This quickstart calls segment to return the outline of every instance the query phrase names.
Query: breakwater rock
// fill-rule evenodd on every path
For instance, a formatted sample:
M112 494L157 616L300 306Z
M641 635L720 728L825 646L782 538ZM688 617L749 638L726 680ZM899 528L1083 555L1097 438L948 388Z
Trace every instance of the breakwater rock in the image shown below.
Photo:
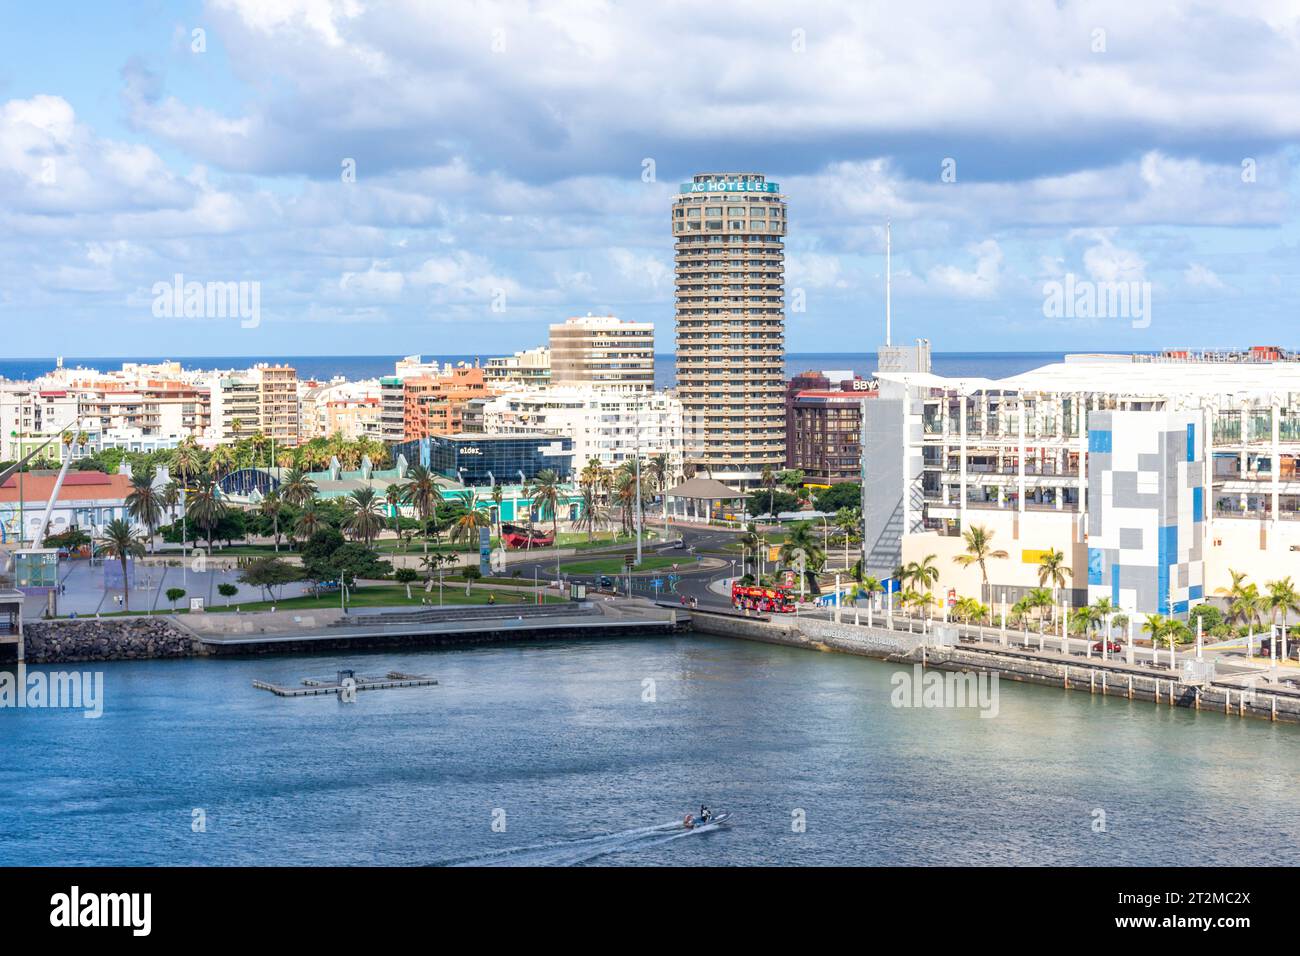
M137 618L101 619L82 618L74 620L33 622L25 625L26 661L33 664L48 663L192 657L206 655L206 649L195 636L161 616Z

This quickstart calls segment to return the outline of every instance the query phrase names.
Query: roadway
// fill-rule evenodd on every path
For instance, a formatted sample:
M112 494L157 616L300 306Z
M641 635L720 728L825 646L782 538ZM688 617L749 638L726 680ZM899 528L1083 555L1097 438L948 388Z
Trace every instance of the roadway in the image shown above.
M675 593L697 601L701 605L729 607L728 598L709 591L708 583L731 575L730 561L739 559L738 553L721 550L743 533L714 527L674 524L667 542L643 543L643 555L681 556L680 569L662 568L652 572L643 572L636 577L665 578L671 573L679 576ZM620 558L627 553L635 553L635 542L616 548L559 558L561 578L566 585L571 582L582 583L593 589L597 587L599 575L580 574L570 575L563 571L563 564L606 558ZM518 571L525 582L535 576L542 582L555 582L557 574L555 556L548 555L537 560L513 562L508 566L511 574ZM728 562L726 567L699 567L695 561L696 557L717 559ZM618 575L615 580L622 594L625 588L626 575ZM658 598L671 601L674 595L666 589ZM662 526L647 521L647 527L654 527L662 531ZM681 548L674 545L678 538L682 543ZM642 592L649 598L655 595Z

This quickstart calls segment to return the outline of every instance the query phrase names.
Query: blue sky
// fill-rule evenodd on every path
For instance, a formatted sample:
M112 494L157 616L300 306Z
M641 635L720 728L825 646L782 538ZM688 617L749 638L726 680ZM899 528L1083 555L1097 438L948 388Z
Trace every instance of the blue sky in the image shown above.
M126 6L57 2L8 6L0 42L0 317L5 355L491 353L542 343L548 322L591 311L656 322L660 351L672 350L673 294L669 205L679 183L700 170L757 170L780 182L790 202L787 287L801 290L807 309L787 316L790 351L871 351L883 329L883 224L893 220L895 336L928 336L937 350L1216 347L1268 342L1291 346L1300 291L1296 202L1300 128L1300 20L1293 2L1140 5L1129 2L836 4L421 3L356 0L146 1ZM259 322L156 315L154 285L180 274L189 282L258 282ZM1147 284L1151 319L1044 316L1045 286L1069 275L1082 282Z

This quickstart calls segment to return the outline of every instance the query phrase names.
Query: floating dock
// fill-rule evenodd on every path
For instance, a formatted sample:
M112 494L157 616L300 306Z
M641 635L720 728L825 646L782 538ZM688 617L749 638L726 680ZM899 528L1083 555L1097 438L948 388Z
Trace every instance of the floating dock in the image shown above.
M317 678L303 678L301 687L287 687L256 679L252 683L254 688L268 691L280 697L301 697L340 694L345 690L345 680L354 681L354 691L390 689L438 685L438 680L422 675L414 675L393 671L382 677L369 677L348 671L340 671L337 679Z

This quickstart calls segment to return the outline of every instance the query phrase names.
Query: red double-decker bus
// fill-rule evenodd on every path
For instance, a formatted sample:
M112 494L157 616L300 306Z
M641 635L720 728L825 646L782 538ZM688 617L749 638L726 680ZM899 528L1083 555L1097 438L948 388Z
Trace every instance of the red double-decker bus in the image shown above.
M794 613L796 609L795 600L792 590L786 587L749 586L733 583L731 594L733 608L740 610L751 610L772 613Z

